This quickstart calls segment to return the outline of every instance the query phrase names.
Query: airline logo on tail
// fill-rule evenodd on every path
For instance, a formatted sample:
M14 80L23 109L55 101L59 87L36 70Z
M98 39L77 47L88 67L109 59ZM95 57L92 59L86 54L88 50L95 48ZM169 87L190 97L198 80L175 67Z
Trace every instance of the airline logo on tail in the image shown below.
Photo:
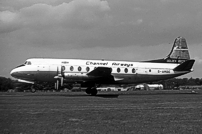
M170 63L182 63L188 60L190 60L190 57L187 44L185 38L181 37L179 37L175 39L172 49L169 55L167 56L166 61Z

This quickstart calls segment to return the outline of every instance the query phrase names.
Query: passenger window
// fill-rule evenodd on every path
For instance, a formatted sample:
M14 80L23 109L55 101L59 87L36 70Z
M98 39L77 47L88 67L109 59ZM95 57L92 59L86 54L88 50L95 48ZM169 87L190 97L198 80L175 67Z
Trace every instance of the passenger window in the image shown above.
M121 69L120 71L120 68L117 68L117 72L120 73Z
M70 71L73 71L74 69L74 67L72 65L70 68Z
M88 67L86 67L86 71L89 72L90 68Z
M128 71L128 69L126 68L124 70L126 74Z
M79 65L78 70L79 71L83 70L82 69Z
M135 69L133 67L132 72L133 73L135 73Z

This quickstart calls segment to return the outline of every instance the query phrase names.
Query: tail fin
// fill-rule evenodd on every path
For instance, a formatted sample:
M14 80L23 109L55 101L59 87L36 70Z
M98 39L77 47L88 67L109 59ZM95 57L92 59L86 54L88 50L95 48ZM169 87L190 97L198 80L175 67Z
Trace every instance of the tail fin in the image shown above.
M185 38L181 37L179 37L175 39L172 49L169 55L167 56L166 61L169 62L180 63L184 62L191 59L190 58L190 57L187 44Z
M145 61L146 62L164 63L175 63L180 64L188 60L190 60L190 57L187 44L185 38L181 37L177 37L175 40L171 51L167 57L163 59L159 59L155 60Z

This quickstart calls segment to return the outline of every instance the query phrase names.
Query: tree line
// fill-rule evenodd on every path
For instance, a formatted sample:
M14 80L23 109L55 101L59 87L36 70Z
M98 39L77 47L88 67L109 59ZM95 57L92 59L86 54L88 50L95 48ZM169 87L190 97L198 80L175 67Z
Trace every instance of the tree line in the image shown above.
M158 84L162 84L164 87L164 89L168 89L179 88L181 86L191 86L202 85L202 78L174 78L172 79L166 80L157 82Z
M157 84L162 84L164 87L164 89L172 89L177 87L178 88L180 86L187 86L202 85L202 78L174 78L172 79L156 82L154 83ZM10 89L18 89L18 91L29 90L31 86L30 84L22 83L18 83L17 81L10 78L0 77L0 90L1 92L5 92L9 90ZM54 88L54 84L53 83L49 83L43 82L45 83L41 83L41 87L44 87L41 89L45 90L49 90ZM152 84L151 82L150 84Z
M13 89L14 88L13 84L13 80L9 78L1 77L0 78L0 91L8 91L8 89Z

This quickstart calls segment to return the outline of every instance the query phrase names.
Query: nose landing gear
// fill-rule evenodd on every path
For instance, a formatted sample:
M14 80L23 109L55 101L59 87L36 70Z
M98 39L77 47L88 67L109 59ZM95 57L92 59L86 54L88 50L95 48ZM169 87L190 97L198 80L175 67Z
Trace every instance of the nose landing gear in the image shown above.
M37 92L36 91L36 87L33 85L32 84L30 91L33 93Z

